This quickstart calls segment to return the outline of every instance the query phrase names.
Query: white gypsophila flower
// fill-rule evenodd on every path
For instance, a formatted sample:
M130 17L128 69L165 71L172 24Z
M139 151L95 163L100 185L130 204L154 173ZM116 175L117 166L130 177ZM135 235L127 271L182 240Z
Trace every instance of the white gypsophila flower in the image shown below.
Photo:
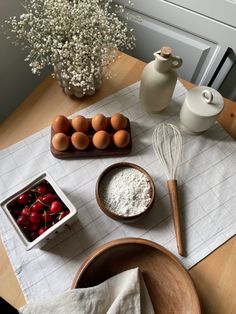
M24 5L25 13L21 14L18 18L14 16L5 21L5 25L13 35L15 40L15 44L20 44L22 48L28 50L28 54L25 59L29 64L33 73L39 74L42 69L47 65L51 65L60 70L61 76L64 79L71 85L81 87L83 93L94 87L94 81L99 78L103 66L108 64L114 60L117 54L117 50L130 49L134 47L135 38L132 32L127 25L127 21L119 19L121 15L124 16L125 9L122 5L113 4L113 0L26 0Z

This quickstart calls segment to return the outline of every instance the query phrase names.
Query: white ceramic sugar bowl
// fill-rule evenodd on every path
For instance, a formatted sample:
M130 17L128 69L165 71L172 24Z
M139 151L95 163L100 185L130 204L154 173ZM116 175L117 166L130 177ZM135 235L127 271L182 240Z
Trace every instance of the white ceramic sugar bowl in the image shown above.
M193 134L198 134L205 131L211 127L214 123L224 107L224 102L223 98L219 92L212 88L205 86L199 86L193 88L187 92L183 105L181 109L180 114L181 128L188 133Z

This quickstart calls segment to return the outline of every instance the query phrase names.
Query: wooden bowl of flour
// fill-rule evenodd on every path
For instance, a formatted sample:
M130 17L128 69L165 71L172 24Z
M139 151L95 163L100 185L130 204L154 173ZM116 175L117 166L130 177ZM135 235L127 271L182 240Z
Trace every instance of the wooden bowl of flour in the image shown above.
M151 209L155 198L155 187L151 176L141 167L135 164L126 162L120 162L112 165L106 168L100 175L97 181L95 193L97 202L100 208L106 215L115 220L125 223L132 223L137 221L146 216Z

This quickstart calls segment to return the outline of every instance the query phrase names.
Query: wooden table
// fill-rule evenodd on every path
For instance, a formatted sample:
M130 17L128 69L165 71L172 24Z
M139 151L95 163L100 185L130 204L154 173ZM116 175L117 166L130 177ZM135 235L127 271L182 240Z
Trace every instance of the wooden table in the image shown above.
M28 136L50 124L55 115L60 114L69 115L135 82L139 80L145 63L121 53L119 57L110 67L113 72L113 78L108 80L104 80L102 87L94 96L88 97L80 100L71 98L65 95L52 77L46 78L26 100L0 125L0 149L4 148ZM233 237L223 245L210 255L191 269L190 273L196 286L202 306L202 312L209 314L225 314L236 313L236 237ZM24 298L5 251L2 243L0 240L0 295L17 308L25 304ZM225 108L219 119L223 127L236 139L236 103L229 100L225 99ZM181 80L187 89L193 86L188 82Z

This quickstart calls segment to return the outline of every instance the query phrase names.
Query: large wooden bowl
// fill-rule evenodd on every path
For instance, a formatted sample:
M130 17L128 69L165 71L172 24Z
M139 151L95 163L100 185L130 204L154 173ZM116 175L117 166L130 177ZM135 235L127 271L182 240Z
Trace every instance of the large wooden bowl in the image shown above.
M136 164L127 162L119 162L121 163L116 163L109 166L100 174L96 183L95 192L97 202L100 208L106 215L115 220L119 221L123 223L133 223L145 217L150 211L153 205L155 198L155 186L153 181L151 177L146 170ZM100 196L100 186L102 181L109 172L115 169L124 168L124 167L129 168L133 168L139 171L145 175L150 185L150 193L151 199L149 204L146 209L142 212L138 214L130 216L125 216L119 215L113 212L107 208L103 202L102 198Z
M141 271L154 307L156 313L161 314L175 313L178 314L197 314L201 313L198 297L191 279L188 273L173 254L161 246L151 241L139 238L125 238L116 240L103 245L90 254L80 268L73 282L72 288L81 288L94 286L121 272L138 266Z

